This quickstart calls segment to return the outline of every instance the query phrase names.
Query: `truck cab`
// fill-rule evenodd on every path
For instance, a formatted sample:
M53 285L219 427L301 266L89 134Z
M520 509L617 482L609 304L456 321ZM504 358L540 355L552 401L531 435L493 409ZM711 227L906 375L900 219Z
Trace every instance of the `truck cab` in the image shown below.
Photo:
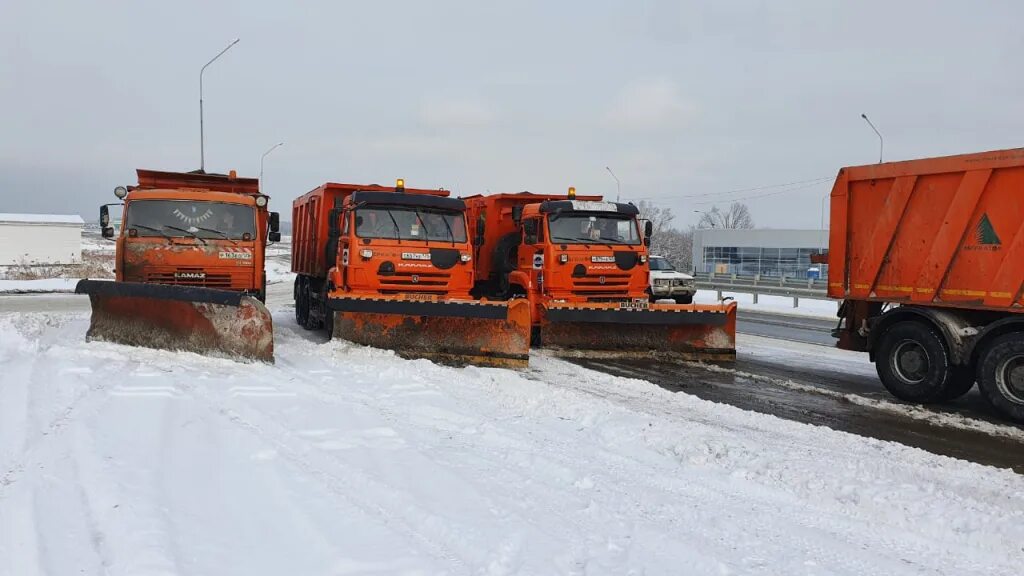
M117 187L114 194L124 202L119 235L111 228L108 205L101 208L101 222L104 237L115 239L117 245L115 267L117 281L211 288L240 292L265 300L266 282L264 271L265 248L267 243L280 240L278 214L267 211L268 197L259 193L258 180L230 175L163 172L138 169L138 186Z

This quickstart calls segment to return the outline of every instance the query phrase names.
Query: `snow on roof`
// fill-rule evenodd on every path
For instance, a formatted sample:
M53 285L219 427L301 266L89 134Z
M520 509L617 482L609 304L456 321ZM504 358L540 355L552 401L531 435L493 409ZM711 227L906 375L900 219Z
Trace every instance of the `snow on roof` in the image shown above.
M28 214L0 213L0 223L30 223L53 224L76 224L81 225L85 223L79 215L57 214Z

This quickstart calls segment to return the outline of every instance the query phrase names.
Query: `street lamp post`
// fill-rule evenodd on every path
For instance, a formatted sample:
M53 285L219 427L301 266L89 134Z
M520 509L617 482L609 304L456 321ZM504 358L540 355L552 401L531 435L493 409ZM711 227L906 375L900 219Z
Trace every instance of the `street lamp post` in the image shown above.
M240 38L236 38L214 57L201 68L199 85L200 91L200 121L201 143L201 161L200 172L205 172L205 151L204 130L203 107L203 75L207 67L215 61L232 47L239 42Z
M606 169L615 181L617 186L617 191L616 202L619 202L621 193L621 185L619 180L610 167L606 166Z
M883 137L871 121L866 115L867 114L862 113L861 116L869 125L874 131L878 137L880 142L879 163L883 163L883 154L884 142Z
M278 142L266 151L261 155L259 177L259 186L261 193L264 189L263 185L264 163L264 158L276 149L284 144L284 142Z

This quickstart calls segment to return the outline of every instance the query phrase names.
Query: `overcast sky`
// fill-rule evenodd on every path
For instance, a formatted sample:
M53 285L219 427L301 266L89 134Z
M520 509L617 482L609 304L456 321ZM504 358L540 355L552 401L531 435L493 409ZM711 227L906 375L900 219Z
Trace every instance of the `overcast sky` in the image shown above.
M1023 2L910 1L704 2L665 1L373 2L107 2L3 0L0 15L0 212L79 212L91 221L117 184L133 184L137 167L185 171L199 168L198 80L200 67L236 36L242 40L205 72L206 170L257 176L261 153L280 140L286 144L265 159L265 185L273 206L289 220L291 199L325 181L388 183L403 176L409 186L449 188L459 195L509 191L562 192L572 184L582 193L616 194L607 166L621 179L623 200L653 199L677 212L677 226L696 222L698 211L746 196L758 226L814 228L820 224L821 203L839 166L877 162L879 140L859 116L865 111L884 135L886 160L1024 146ZM761 187L812 180L792 187Z

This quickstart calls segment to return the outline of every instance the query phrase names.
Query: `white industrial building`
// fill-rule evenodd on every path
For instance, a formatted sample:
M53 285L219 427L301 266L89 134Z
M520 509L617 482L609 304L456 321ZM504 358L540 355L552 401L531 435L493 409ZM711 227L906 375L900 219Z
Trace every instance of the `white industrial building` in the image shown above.
M693 265L697 272L708 273L774 277L784 276L794 278L813 276L827 277L827 265L810 263L811 254L828 253L828 230L764 229L696 229L693 242Z
M71 264L81 263L81 238L84 222L79 215L19 214L0 213L0 266L27 265Z

